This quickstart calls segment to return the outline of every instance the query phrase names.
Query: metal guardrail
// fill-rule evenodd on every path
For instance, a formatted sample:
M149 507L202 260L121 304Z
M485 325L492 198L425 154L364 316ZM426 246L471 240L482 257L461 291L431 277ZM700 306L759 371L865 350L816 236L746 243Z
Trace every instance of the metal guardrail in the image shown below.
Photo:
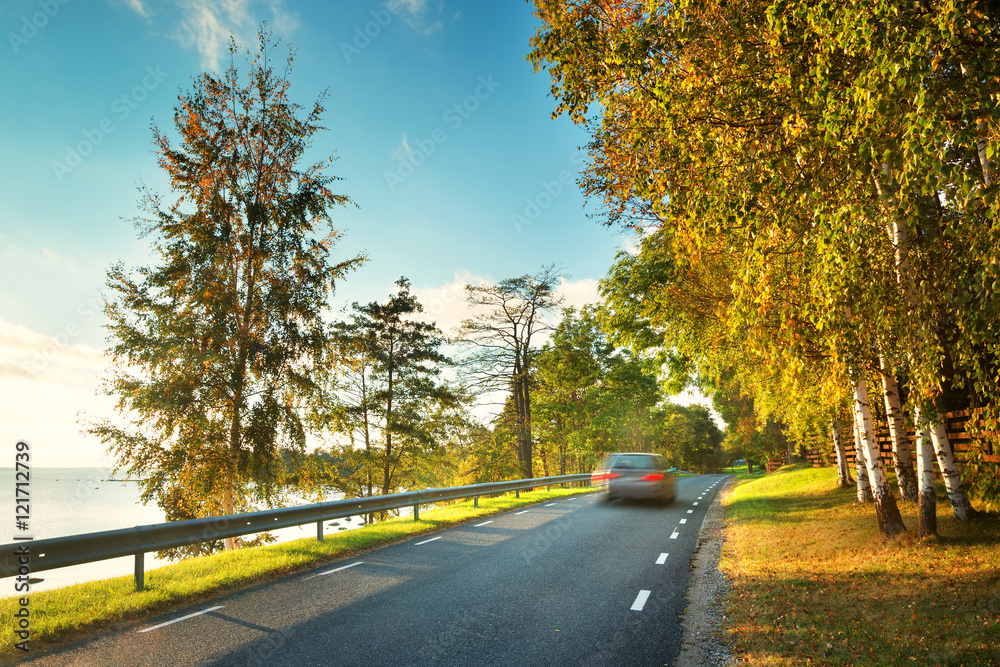
M317 526L317 540L323 541L323 521L407 507L413 507L414 520L419 520L419 505L433 502L474 498L478 507L478 497L512 491L577 482L590 482L590 474L578 474L462 486L342 500L239 514L163 523L39 540L14 542L0 547L0 578L10 577L130 555L135 557L135 581L137 591L144 588L144 553L316 522Z

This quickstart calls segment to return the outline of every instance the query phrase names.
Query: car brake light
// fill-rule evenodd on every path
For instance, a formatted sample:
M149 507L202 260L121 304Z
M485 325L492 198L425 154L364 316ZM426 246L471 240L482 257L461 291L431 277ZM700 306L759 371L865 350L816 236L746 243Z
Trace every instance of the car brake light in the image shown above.
M657 473L658 474L653 474L647 475L641 478L641 481L658 481L663 479L665 475Z
M592 473L592 482L597 481L604 481L621 476L619 474L611 473Z

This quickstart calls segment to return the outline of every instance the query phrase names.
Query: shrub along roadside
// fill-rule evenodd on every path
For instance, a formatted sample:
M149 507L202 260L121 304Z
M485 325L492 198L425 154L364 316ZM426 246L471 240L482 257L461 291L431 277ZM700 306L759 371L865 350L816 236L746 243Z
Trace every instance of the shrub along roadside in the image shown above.
M740 480L724 500L727 526L720 566L732 585L726 604L725 633L735 655L748 665L900 665L904 664L995 665L1000 657L1000 529L996 515L968 525L955 523L948 501L938 498L939 539L915 540L916 508L914 504L899 504L909 533L892 540L881 539L871 516L874 508L855 504L855 490L837 488L835 469L788 466L767 477Z
M275 579L290 573L348 557L412 537L550 499L592 492L591 488L576 487L522 492L519 499L513 494L492 498L481 498L476 509L471 500L430 510L421 510L419 522L403 517L352 530L326 535L324 541L304 539L190 559L148 571L145 578L146 590L135 592L133 578L128 576L74 585L30 595L30 648L32 653L147 618L178 604L197 602L254 584ZM5 619L0 660L5 662L25 654L13 647L15 640L9 620L18 608L18 597L0 598L0 618Z

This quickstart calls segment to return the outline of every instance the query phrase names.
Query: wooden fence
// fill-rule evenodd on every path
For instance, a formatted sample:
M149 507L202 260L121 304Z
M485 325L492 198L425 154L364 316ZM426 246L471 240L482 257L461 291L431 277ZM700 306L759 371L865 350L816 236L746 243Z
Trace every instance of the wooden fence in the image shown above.
M964 457L973 441L966 429L966 423L970 417L970 411L957 411L945 414L946 430L955 453L957 465L961 468ZM815 436L805 451L806 457L814 467L832 466L836 464L836 454L830 433L823 437ZM883 463L891 470L893 465L892 446L887 424L875 423L876 437ZM841 427L841 437L845 452L852 467L855 465L855 452L853 432L849 423ZM984 441L984 457L986 461L1000 464L1000 454L998 454L997 440ZM913 431L908 431L908 439L915 457L915 435ZM771 461L769 460L769 473L771 470ZM781 463L785 462L782 456Z

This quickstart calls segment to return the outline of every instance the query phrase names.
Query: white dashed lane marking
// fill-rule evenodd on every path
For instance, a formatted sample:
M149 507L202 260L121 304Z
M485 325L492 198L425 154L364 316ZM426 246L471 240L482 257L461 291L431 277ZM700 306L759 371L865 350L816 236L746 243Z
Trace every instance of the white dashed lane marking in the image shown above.
M670 534L670 539L677 539L678 535L679 537L679 532L675 529L671 535Z
M524 511L516 512L515 515L519 515L524 514L529 512L531 510L522 510Z
M222 608L225 606L214 606L204 610L186 615L176 619L162 623L143 629L137 630L137 633L143 633L158 629L178 622L182 621L217 610Z
M418 541L415 545L417 546L425 544L432 542L436 540L442 539L443 536L438 536L419 542Z
M688 515L689 514L691 514L695 511L692 509L691 509L687 510Z
M493 520L489 520L475 525L474 527L482 527L489 524L493 523Z
M687 520L686 518L682 518L681 520L680 518L680 524L686 524Z
M636 611L641 611L646 603L652 591L646 590L641 590L637 596L630 609Z
M302 580L307 580L313 578L327 575L351 568L363 564L359 561L351 564L339 567L329 570L307 577Z
M655 563L658 565L661 565L665 563L668 557L668 553L661 553L658 557Z

